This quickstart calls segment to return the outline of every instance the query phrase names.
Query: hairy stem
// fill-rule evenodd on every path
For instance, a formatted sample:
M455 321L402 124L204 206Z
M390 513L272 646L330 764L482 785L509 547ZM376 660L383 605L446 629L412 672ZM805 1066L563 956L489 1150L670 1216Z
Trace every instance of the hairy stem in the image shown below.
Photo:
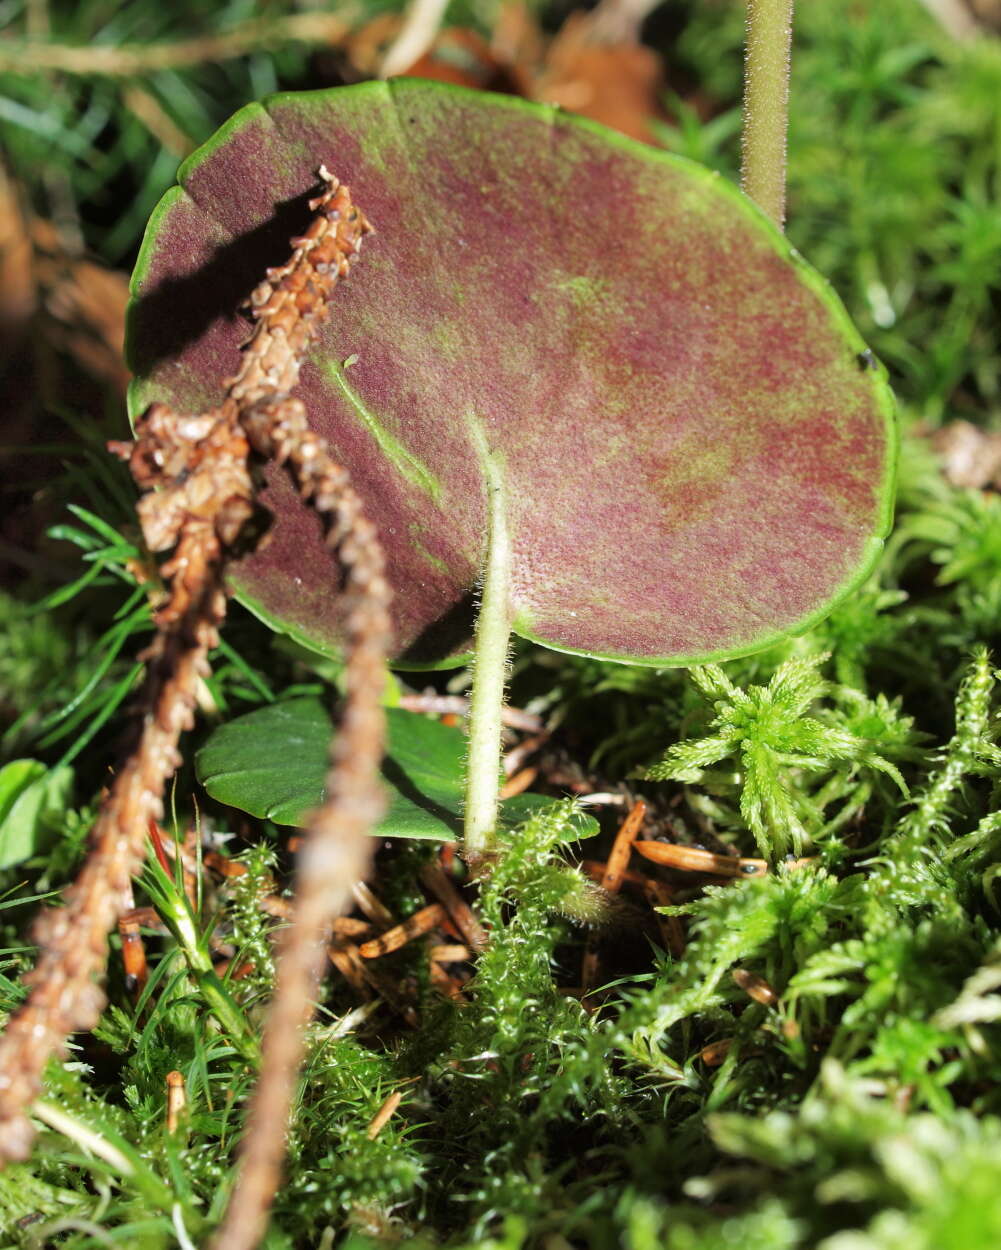
M253 417L248 424L255 447L287 462L303 497L317 508L325 524L328 545L335 549L345 575L346 702L332 751L326 803L306 824L307 840L296 872L296 896L291 926L283 931L278 959L276 987L266 1025L260 1079L251 1104L241 1152L240 1172L223 1224L214 1243L215 1250L250 1250L264 1234L271 1201L278 1187L285 1150L284 1135L304 1047L304 1028L309 1022L326 960L326 942L332 917L350 909L354 884L367 876L374 844L369 834L385 807L376 772L383 752L384 717L381 705L390 628L388 613L389 590L383 574L383 556L372 524L361 515L360 501L318 437L306 429L303 405L291 400Z
M504 488L500 464L487 445L486 437L478 423L469 422L477 445L487 489L487 555L474 647L474 676L468 722L469 745L464 818L464 841L466 860L477 861L490 851L498 817L502 716L511 628L509 596L511 558Z
M784 223L789 80L793 8L793 0L747 0L746 43L743 110L741 188L781 229Z

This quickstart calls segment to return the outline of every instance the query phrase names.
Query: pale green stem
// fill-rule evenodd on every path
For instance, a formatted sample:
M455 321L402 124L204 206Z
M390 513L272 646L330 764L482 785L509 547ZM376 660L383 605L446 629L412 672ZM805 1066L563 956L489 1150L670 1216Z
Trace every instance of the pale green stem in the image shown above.
M487 489L487 552L474 646L474 674L468 725L468 760L464 816L464 851L467 861L476 862L490 851L498 819L502 717L511 629L510 590L511 555L502 472L497 458L490 450L483 431L473 420L469 423L479 454Z
M122 1177L129 1178L136 1187L161 1210L170 1212L174 1205L174 1195L131 1146L120 1138L116 1141L108 1139L113 1135L107 1130L100 1132L60 1107L37 1099L31 1106L31 1114L68 1138L80 1147L103 1161Z
M782 229L785 217L786 146L787 138L790 55L792 30L793 0L747 0L745 72L744 83L741 178L742 189Z
M158 866L149 869L158 885L158 910L178 942L182 953L210 1008L223 1028L231 1044L244 1055L254 1061L260 1059L259 1043L251 1031L246 1017L229 994L224 984L215 972L208 949L199 936L193 911L182 886L175 882Z

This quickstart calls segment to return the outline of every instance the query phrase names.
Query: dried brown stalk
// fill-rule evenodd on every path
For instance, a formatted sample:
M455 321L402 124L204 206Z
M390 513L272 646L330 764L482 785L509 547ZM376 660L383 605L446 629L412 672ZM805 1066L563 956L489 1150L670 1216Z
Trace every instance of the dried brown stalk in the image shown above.
M432 961L445 963L462 962L471 959L472 954L468 946L456 943L441 943L430 948L429 957Z
M414 939L430 932L442 924L447 914L444 907L438 903L433 903L417 911L402 923L358 947L359 955L365 959L377 958L400 949Z
M118 929L120 938L126 990L137 999L148 982L148 969L144 945L140 930L140 924L133 911L129 911L118 920Z
M384 1102L367 1127L367 1136L371 1141L376 1138L395 1112L402 1100L402 1094L397 1091L390 1095Z
M646 812L646 803L642 800L636 800L617 833L601 883L602 887L609 892L616 892L620 889L629 861L633 846L642 827Z
M36 928L40 959L28 979L32 991L0 1040L0 1159L26 1158L34 1131L27 1115L49 1056L64 1052L66 1034L94 1027L106 999L98 983L106 961L106 935L124 909L131 877L142 863L147 826L162 817L163 786L179 762L179 734L192 725L197 681L208 673L207 657L226 609L223 574L255 511L250 450L288 465L303 495L320 513L342 569L346 604L346 697L341 729L333 750L327 802L312 818L299 866L299 892L291 925L283 932L273 1008L265 1033L261 1078L249 1117L240 1174L217 1244L226 1250L255 1246L265 1228L270 1201L278 1181L284 1147L282 1136L302 1049L302 1039L325 958L324 941L331 914L345 909L370 860L369 829L382 808L376 773L383 746L382 685L390 622L381 548L342 467L334 463L322 441L308 429L302 405L288 396L298 379L300 360L326 311L333 287L348 271L369 226L335 178L320 169L327 189L310 205L316 215L287 265L270 273L251 299L256 326L222 405L204 414L184 417L156 403L138 421L136 443L115 445L141 486L152 489L138 505L146 543L153 552L175 550L162 571L170 593L157 614L158 633L150 651L136 744L115 779L94 830L90 855L63 908L42 913Z
M686 937L680 916L656 912L657 922L666 946L674 958L679 959L683 957L686 949ZM673 889L668 883L650 878L643 878L643 889L649 903L655 908L673 905L675 901Z
M619 828L600 879L600 886L609 893L618 893L627 875L629 862L633 846L643 825L647 808L644 800L636 800ZM582 985L585 991L590 990L596 982L599 966L597 941L592 933L586 945L582 963Z
M437 960L431 958L429 964L429 974L431 983L443 997L449 998L458 1003L463 1003L467 1001L462 992L462 982L448 973Z
M462 898L454 884L442 869L434 865L425 865L420 872L421 881L428 890L443 906L459 931L473 950L479 952L486 946L487 934L470 907Z
M757 877L767 875L769 870L766 860L719 855L698 848L663 842L641 840L634 843L635 851L649 860L684 871L700 872L725 877Z
M469 716L469 699L462 696L450 695L442 695L432 692L416 694L403 694L399 699L399 707L416 713L442 716L450 715ZM517 708L505 706L502 712L502 723L509 728L535 733L543 732L543 725L540 717Z
M216 1250L248 1250L260 1241L279 1180L285 1146L279 1126L286 1125L303 1048L303 1031L312 1015L316 991L327 959L325 942L331 916L349 908L354 884L367 874L371 855L370 829L382 812L383 799L376 776L383 747L384 721L381 704L390 627L383 556L373 524L365 517L346 470L333 461L322 440L309 429L303 404L287 396L298 380L300 361L338 278L345 275L370 225L352 204L347 190L321 168L329 189L311 207L318 211L304 237L292 241L296 251L287 266L271 272L250 300L257 325L244 353L242 368L229 385L229 395L240 407L244 429L258 454L288 466L302 496L321 514L328 546L336 550L343 573L345 602L346 694L340 729L333 748L326 803L308 822L308 838L299 856L293 923L282 932L275 992L265 1030L260 1079L250 1107L237 1181L215 1243Z
M330 961L351 987L359 994L364 996L366 992L366 979L364 973L364 968L356 945L342 940L329 945L327 953Z
M395 922L394 916L364 881L358 881L353 890L353 898L358 907L373 923L386 927L392 926Z
M146 44L61 44L38 39L4 40L0 52L0 72L30 74L50 70L74 75L140 78L164 69L177 69L239 57L261 48L270 49L281 43L296 42L324 45L337 45L349 34L354 23L354 13L345 9L338 13L312 12L293 14L280 18L253 18L223 33L169 42Z
M158 633L149 651L146 683L138 704L138 741L114 780L92 834L90 853L62 908L43 910L33 932L41 954L26 980L31 990L25 1003L12 1016L0 1041L0 1161L24 1160L30 1152L34 1131L26 1113L40 1090L42 1071L51 1056L64 1054L67 1035L95 1027L106 1000L99 983L105 969L108 933L128 904L131 878L143 862L148 821L161 819L163 787L181 760L177 748L181 732L192 726L197 682L208 673L207 657L226 609L222 578L225 557L253 512L253 489L248 468L248 447L232 406L198 417L180 418L162 405L154 405L141 419L132 456L132 471L143 485L163 488L140 501L139 510L147 543L153 551L176 550L162 570L170 585L169 599L157 614Z
M448 5L448 0L411 0L402 24L392 43L384 55L379 70L379 78L388 78L404 73L430 49L438 33Z
M544 730L525 739L506 753L503 760L503 769L506 777L511 778L521 771L527 760L545 745L551 735L548 730Z
M167 1132L172 1134L177 1132L187 1106L187 1097L185 1081L182 1073L174 1070L166 1074L166 1122Z
M352 938L365 937L370 936L373 927L367 922L352 916L340 916L332 919L331 928L334 935Z

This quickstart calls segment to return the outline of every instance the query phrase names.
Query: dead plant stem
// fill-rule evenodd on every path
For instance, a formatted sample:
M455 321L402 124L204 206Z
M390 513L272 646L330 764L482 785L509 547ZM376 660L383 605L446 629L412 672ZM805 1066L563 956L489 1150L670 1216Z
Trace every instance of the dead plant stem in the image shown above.
M90 45L67 45L35 39L3 41L0 45L0 73L33 74L43 71L55 71L73 75L124 78L136 78L165 70L174 70L236 58L260 49L271 49L280 44L295 42L318 45L334 45L344 41L358 19L354 9L346 8L339 13L317 12L294 14L278 19L251 19L223 33L182 40L150 44Z

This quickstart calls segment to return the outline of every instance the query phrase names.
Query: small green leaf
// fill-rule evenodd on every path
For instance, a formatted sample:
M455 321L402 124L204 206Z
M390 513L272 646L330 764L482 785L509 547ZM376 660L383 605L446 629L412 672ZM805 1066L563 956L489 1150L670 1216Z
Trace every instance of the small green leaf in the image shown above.
M10 867L29 858L53 840L60 819L69 804L74 772L68 765L50 769L38 760L23 759L11 761L0 770L0 868Z
M306 696L265 707L238 718L217 729L196 756L197 776L214 799L283 825L301 825L304 815L322 801L333 727L329 713L320 699ZM451 840L460 835L466 743L461 730L401 709L388 709L388 752L381 768L389 802L388 812L373 832L378 836ZM505 803L504 824L517 824L551 801L541 796L522 796ZM588 836L597 829L592 817L580 816L580 837Z

